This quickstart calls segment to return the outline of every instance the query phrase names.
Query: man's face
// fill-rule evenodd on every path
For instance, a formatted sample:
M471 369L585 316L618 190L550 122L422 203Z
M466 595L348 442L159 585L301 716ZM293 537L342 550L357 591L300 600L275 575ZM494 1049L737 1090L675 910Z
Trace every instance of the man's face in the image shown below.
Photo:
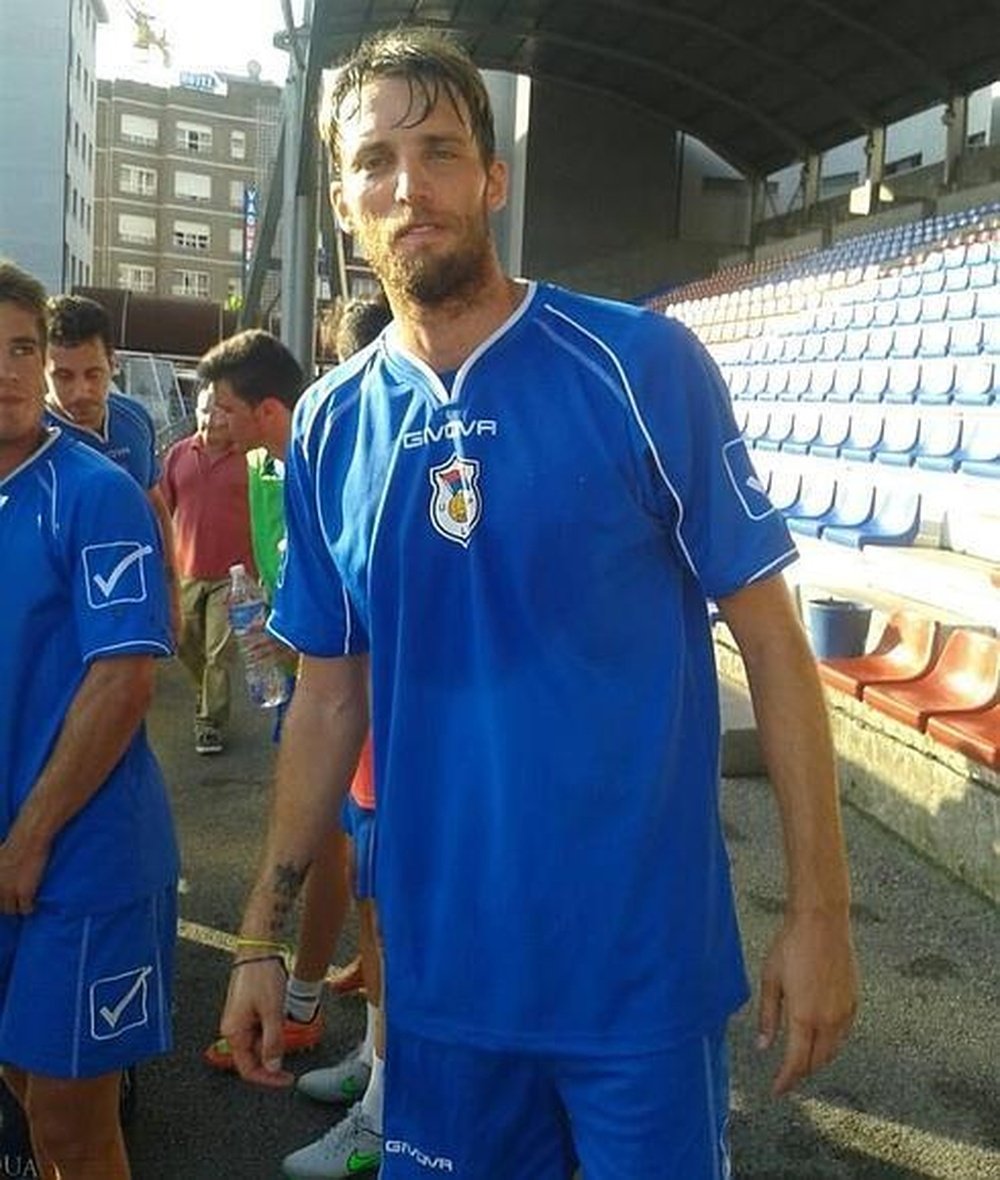
M243 450L250 450L265 444L259 422L258 408L252 405L238 396L228 381L219 378L214 384L214 403L216 411L225 417L232 444Z
M222 450L231 445L231 439L228 418L217 406L213 387L208 387L201 390L198 395L195 412L197 432L206 446L213 450Z
M41 437L45 385L43 348L35 314L15 303L1 302L0 307L0 471L7 473L24 461L36 448Z
M99 430L103 427L112 374L112 361L102 340L97 336L73 345L49 344L46 368L49 383L50 397L59 411L76 425L92 430Z
M444 93L422 121L414 125L409 86L402 78L373 79L362 87L357 105L344 104L340 118L341 179L332 186L333 203L342 224L356 236L357 243L388 292L427 306L473 294L488 276L493 262L488 215L503 205L506 197L506 169L498 160L486 167L469 127Z

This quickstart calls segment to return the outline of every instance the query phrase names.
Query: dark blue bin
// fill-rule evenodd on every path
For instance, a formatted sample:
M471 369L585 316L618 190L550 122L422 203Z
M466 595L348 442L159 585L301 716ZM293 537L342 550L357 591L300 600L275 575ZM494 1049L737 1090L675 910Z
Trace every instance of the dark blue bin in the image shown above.
M818 659L850 658L864 655L871 615L871 607L854 601L831 598L808 600L806 607L806 624L812 650Z

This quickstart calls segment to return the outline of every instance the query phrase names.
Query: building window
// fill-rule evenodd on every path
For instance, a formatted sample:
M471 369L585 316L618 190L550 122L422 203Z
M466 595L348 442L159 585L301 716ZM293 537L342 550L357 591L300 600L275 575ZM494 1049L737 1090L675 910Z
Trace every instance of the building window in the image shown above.
M208 224L176 220L173 225L173 245L179 248L204 252L208 250L210 245L210 228Z
M126 264L118 264L118 286L132 291L149 293L155 291L156 280L154 267Z
M212 130L209 126L179 121L176 128L176 139L177 147L183 151L199 154L211 153L212 147Z
M124 213L119 213L118 218L118 231L120 239L124 242L142 245L154 245L156 240L156 223L153 217Z
M244 160L246 157L246 133L241 130L235 130L230 133L230 154L232 159L239 160Z
M211 293L210 288L210 275L206 272L179 269L174 272L174 279L172 290L172 295L202 298L209 298Z
M197 202L210 202L212 195L212 178L207 175L179 171L174 174L174 197Z
M133 195L148 196L155 196L157 189L157 174L154 169L125 164L121 166L119 177L119 187L121 192Z
M145 146L157 146L159 137L159 123L154 119L133 114L123 113L121 117L120 126L121 137L123 141Z
M229 190L230 194L229 203L231 208L235 209L242 210L244 202L244 181L230 181L230 186Z
M231 277L227 279L227 300L241 299L243 294L243 283L241 277Z
M229 253L239 255L243 253L243 230L240 228L231 228L229 231Z

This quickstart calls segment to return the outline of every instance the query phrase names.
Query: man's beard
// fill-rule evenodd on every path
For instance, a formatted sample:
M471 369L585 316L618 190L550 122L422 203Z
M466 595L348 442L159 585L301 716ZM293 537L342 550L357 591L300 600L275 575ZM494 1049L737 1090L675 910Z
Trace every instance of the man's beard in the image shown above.
M391 227L375 218L364 219L359 235L359 243L369 263L387 291L422 306L433 307L447 303L471 298L486 281L489 274L492 250L490 237L484 213L482 221L470 219L465 223L465 232L451 251L439 253L430 252L407 255L394 248L393 239L400 227L396 225Z

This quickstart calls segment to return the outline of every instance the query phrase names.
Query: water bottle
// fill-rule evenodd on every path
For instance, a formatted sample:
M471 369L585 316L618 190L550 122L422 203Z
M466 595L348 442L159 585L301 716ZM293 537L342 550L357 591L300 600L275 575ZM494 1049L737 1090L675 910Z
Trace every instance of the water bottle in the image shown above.
M262 708L274 708L285 703L289 696L289 680L279 660L275 643L264 631L268 608L260 587L248 574L241 562L230 567L230 585L228 601L229 620L242 654L249 695L254 704Z

